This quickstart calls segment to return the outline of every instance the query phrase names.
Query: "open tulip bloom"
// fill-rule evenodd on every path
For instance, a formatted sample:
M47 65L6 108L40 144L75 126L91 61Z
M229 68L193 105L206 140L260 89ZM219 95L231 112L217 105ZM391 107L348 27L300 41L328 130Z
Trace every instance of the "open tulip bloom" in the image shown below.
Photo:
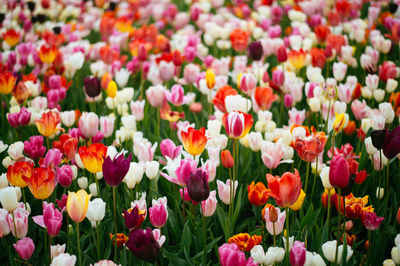
M400 265L399 206L400 182L400 0L371 1L351 0L326 1L318 0L285 1L271 0L243 1L162 1L8 0L0 3L0 250L0 261L4 264L55 265L140 265L145 262L157 265L379 265Z

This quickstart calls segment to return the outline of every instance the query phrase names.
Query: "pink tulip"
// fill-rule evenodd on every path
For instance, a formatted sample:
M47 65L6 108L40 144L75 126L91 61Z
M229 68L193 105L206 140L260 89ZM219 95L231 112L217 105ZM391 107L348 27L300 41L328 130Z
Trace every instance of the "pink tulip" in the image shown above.
M368 117L370 110L364 99L363 102L362 102L357 99L351 103L351 108L355 117L355 119L360 120L364 118Z
M59 168L57 168L57 179L60 185L64 187L67 187L71 185L73 177L73 172L70 166L68 165L64 165Z
M140 44L138 48L138 55L137 57L139 61L145 61L147 58L147 50L144 44Z
M23 126L28 125L31 119L31 113L24 107L22 107L19 113L18 120L19 125Z
M218 201L216 197L216 191L214 190L210 192L209 197L205 200L201 202L201 209L203 216L208 217L212 216L214 213L215 212Z
M262 160L263 160L265 166L269 169L275 169L281 162L281 160L284 154L280 145L270 142L265 142L261 147Z
M25 209L25 204L23 203L19 203L17 208L13 211L14 215L14 219L11 213L8 214L7 221L11 230L12 234L17 238L19 239L23 238L27 235L28 227L28 219L29 213L30 212ZM14 220L15 218L15 227L14 224ZM15 231L16 228L16 233Z
M9 225L8 222L8 218L7 218L9 213L8 211L2 208L0 208L0 231L3 236L5 236L9 234L11 230Z
M289 126L296 124L298 125L302 125L305 119L305 115L306 111L304 110L299 111L294 107L288 111L289 117Z
M143 120L144 116L144 112L145 100L140 101L138 100L134 102L131 102L130 104L131 112L133 116L135 116L136 121L140 121Z
M44 139L43 136L39 135L37 136L31 136L29 139L29 141L24 141L24 153L30 157L31 159L35 160L40 158L45 154L46 150L46 149L43 144L44 143Z
M137 151L137 157L140 163L141 162L150 162L153 160L155 151L157 147L157 142L153 144L152 146L150 142L139 141L135 147L135 154Z
M291 108L293 105L293 96L290 94L286 94L284 97L284 106L287 108Z
M174 62L170 62L162 61L159 64L159 75L162 81L169 81L174 75L175 71L175 67L173 63Z
M42 227L47 229L49 236L53 237L57 236L59 232L62 225L62 214L59 210L55 209L55 208L53 203L48 204L47 202L43 202L43 215L34 216L33 218L34 222Z
M152 207L149 208L149 217L151 224L155 227L160 228L164 226L166 222L168 217L167 203L167 199L168 198L165 197L161 198L157 199L159 200L152 200Z
M165 87L161 85L156 85L158 86L150 86L146 91L146 95L147 99L151 106L156 107L160 107L163 105L165 97L164 95Z
M110 137L113 133L114 129L114 125L115 119L114 117L106 117L102 116L101 118L100 116L100 131L104 134L102 135L106 138Z
M231 203L230 190L230 179L227 179L225 184L222 181L218 180L217 181L218 194L220 199L224 204L228 205ZM235 197L236 191L238 185L238 181L236 181L234 182L233 191L233 197Z
M88 112L83 112L82 116L80 118L78 123L79 129L83 137L88 139L93 137L97 134L99 125L99 120L98 115L92 112L86 113Z
M284 72L283 74L282 70L274 70L272 74L272 79L273 83L280 87L284 84L285 77L284 76Z
M186 46L184 52L185 58L188 62L192 62L195 58L197 54L197 49L195 47L191 46Z
M197 65L193 64L189 64L184 67L183 75L185 80L188 84L192 84L195 83L200 72L200 68Z
M166 100L176 106L180 106L187 103L190 99L190 98L184 95L184 91L182 86L178 84L176 84L172 86L171 91L165 90L164 93Z
M44 159L44 167L46 167L50 166L54 168L58 167L58 166L61 162L62 156L63 156L59 149L54 148L49 150L48 151Z
M15 128L19 126L19 120L18 122L19 117L19 113L11 113L7 115L8 123L9 121L10 126Z
M290 264L293 266L302 266L305 264L306 258L306 252L305 243L299 241L295 241L290 251L290 255L289 256L290 260Z
M246 256L244 252L240 250L239 249L237 245L233 243L233 244L224 243L223 245L218 248L219 255L220 261L221 266L233 266L231 265L240 266L250 266L257 265L253 260L251 257L246 261Z
M349 182L350 175L349 173L349 169L346 160L342 157L337 155L336 157L335 155L331 161L329 173L329 181L332 186L339 188L345 188Z
M102 141L104 137L104 134L100 131L98 131L96 135L92 137L92 143L98 143Z
M14 247L21 258L21 259L26 260L28 260L32 255L35 249L35 247L34 243L32 239L28 237L24 237L15 244L13 244Z
M190 158L185 159L180 161L180 165L176 168L174 177L172 177L164 173L161 173L161 175L171 182L179 185L183 187L187 186L186 185L186 181L190 176L193 173L197 170L197 162Z
M281 233L283 229L285 223L286 215L286 211L281 212L279 208L275 207L272 208L275 208L278 216L277 215L277 220L274 225L271 221L270 222L269 208L265 208L265 213L264 217L266 224L266 228L268 232L272 235L277 235ZM274 232L274 227L275 225L275 230Z
M160 146L161 152L164 158L168 157L173 160L174 159L177 157L178 157L182 150L182 145L176 146L174 142L173 141L169 139L162 140Z
M252 73L246 73L242 75L240 82L240 89L245 93L249 95L251 95L254 90L255 89L257 84L257 80Z
M375 214L377 213L371 212L366 211L362 213L361 219L362 223L366 229L370 231L374 231L378 229L381 223L384 219L383 217L379 217Z

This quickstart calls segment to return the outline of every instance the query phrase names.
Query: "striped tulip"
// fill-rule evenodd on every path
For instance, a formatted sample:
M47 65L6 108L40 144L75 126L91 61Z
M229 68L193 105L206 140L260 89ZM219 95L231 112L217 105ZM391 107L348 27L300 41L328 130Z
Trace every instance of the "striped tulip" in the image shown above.
M249 114L238 111L232 111L234 112L227 113L224 115L222 121L227 133L228 137L230 137L236 139L240 139L246 136L249 132L251 128L253 123L253 119L251 115Z

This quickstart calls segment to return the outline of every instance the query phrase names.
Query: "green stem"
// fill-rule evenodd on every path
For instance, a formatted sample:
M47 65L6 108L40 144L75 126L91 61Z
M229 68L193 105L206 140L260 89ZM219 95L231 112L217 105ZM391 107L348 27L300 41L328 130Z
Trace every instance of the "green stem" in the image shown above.
M100 244L99 229L99 223L100 222L96 221L96 230L97 240L96 238L97 244L96 246L97 250L97 259L100 260Z
M205 218L203 213L202 217L202 221L203 235L203 253L205 259L206 257L206 235L205 222ZM200 205L200 210L201 208L201 203Z
M77 237L77 241L78 257L79 264L80 266L82 265L81 252L80 243L79 228L79 223L76 223Z
M315 187L317 174L318 174L318 156L317 154L316 161L316 169L314 175L314 179L312 188L311 199L313 199L313 195Z
M29 209L27 207L26 198L24 190L24 188L21 188L23 198L24 204L26 209Z
M324 130L326 133L328 124L330 114L331 104L331 100L329 99L328 109L327 118L327 119L325 123L325 124ZM327 65L329 65L328 63Z
M157 115L157 136L159 140L160 137L160 110L156 109Z
M48 150L50 150L50 146L49 139L50 138L46 137L47 147Z
M305 183L304 192L307 193L308 182L309 176L309 172L310 164L312 163L308 162L307 165L306 174L306 178Z
M49 255L49 262L50 264L52 260L51 257L51 249L52 239L53 239L50 235L49 237L49 243L48 247Z
M339 205L338 218L337 235L336 253L335 254L335 265L337 265L338 261L338 249L340 240L341 230L341 197L341 188L338 189L339 199Z
M233 196L233 192L232 185L233 187L232 173L231 168L229 168L229 172L230 184L230 202L229 206L228 223L228 228L230 228L231 213L232 203L231 205ZM229 231L230 233L230 230Z
M286 226L286 259L288 264L289 262L289 208L287 207L285 208L286 214L286 220L285 218Z
M276 239L275 226L275 222L273 222L273 246L276 247Z
M116 187L113 187L113 199L114 217L114 233L115 231L114 240L114 261L117 261L117 224L116 207Z
M185 193L184 188L182 188L182 213L183 219L183 223L184 225L186 220L185 209L185 199L184 201Z
M13 222L14 226L14 232L15 234L14 235L17 242L18 238L17 236L18 236L16 228L15 218L14 214L14 210L10 213L12 213Z

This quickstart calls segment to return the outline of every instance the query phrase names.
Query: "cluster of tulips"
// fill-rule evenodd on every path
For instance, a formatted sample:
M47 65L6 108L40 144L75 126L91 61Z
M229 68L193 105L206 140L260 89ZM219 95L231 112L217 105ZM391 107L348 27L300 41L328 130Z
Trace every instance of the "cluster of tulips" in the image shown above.
M231 1L217 0L92 0L9 0L0 2L0 247L0 261L5 265L179 265L206 265L219 263L224 266L277 265L400 265L400 59L400 2L396 0L235 0Z

